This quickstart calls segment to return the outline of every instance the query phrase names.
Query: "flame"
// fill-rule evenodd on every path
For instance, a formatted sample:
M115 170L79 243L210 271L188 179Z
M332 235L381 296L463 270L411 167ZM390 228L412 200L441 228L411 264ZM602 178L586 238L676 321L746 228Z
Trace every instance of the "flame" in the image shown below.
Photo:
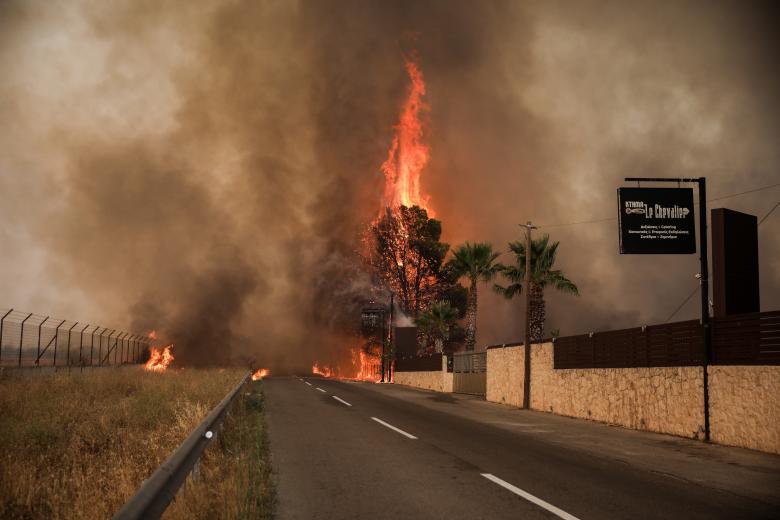
M270 370L263 368L262 368L253 373L251 377L253 382L254 381L260 380L270 375Z
M157 330L152 330L148 333L148 337L153 340L156 340L158 337L156 331Z
M316 375L320 375L327 378L332 377L333 373L329 366L324 366L320 367L316 361L312 367L312 374Z
M148 371L161 372L165 371L174 359L174 357L171 352L173 346L172 344L165 347L162 351L152 346L149 360L145 364L144 369Z
M426 90L421 71L413 58L407 58L405 64L411 83L408 95L403 105L398 124L394 127L395 133L387 158L381 167L385 177L385 187L382 208L396 208L401 205L409 207L416 205L426 210L430 216L435 216L428 204L428 198L420 195L420 176L430 157L429 146L423 142L423 125L420 119L421 112L428 110L428 106L421 100Z
M370 351L368 352L358 347L350 349L351 355L351 365L342 367L332 367L315 362L312 367L312 374L319 375L328 378L335 378L349 380L371 381L376 382L380 381L381 377L381 358L377 352Z

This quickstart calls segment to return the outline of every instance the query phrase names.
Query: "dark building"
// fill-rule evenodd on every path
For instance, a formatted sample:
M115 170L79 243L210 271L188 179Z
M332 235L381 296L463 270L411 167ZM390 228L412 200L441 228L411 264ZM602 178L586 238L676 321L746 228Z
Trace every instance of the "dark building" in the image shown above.
M718 208L711 211L713 270L713 301L714 313L716 317L755 312L760 311L757 217L725 208Z

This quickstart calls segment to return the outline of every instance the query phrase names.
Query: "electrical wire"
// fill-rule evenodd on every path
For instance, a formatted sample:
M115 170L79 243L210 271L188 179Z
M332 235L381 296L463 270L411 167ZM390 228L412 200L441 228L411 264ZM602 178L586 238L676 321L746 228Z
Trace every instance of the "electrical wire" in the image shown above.
M614 217L610 218L606 218L566 223L561 223L546 225L540 225L537 227L546 229L551 228L563 227L575 225L588 224L617 221L617 218ZM780 186L780 183L769 185L745 191L709 199L707 199L707 202L712 202L726 199L748 194L762 191ZM768 215L761 220L763 221ZM772 211L777 207L776 205Z
M668 323L687 303L699 289L698 285L674 311L666 320L665 323ZM759 227L774 211L780 204L780 200L771 210L758 222L757 227Z

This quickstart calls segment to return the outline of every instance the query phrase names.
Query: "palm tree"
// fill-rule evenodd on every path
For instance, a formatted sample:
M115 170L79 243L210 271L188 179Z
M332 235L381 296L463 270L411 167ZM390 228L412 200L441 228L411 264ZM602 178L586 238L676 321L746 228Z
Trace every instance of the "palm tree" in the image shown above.
M450 303L445 301L431 303L431 306L416 319L416 324L419 330L427 339L432 340L436 351L442 352L446 343L449 341L451 331L458 318L458 310L452 307Z
M549 235L545 235L540 238L531 241L531 247L530 329L532 340L537 341L542 338L546 316L544 293L545 288L549 285L562 292L579 296L578 288L572 281L565 277L562 271L553 269L556 258L559 242L549 243ZM505 287L495 283L494 289L508 299L522 293L523 285L525 279L526 249L524 240L509 243L510 251L515 254L517 264L503 267L501 273L511 283Z
M479 243L471 244L467 242L457 247L453 252L453 257L448 263L448 267L459 277L464 276L468 278L470 282L467 305L467 323L465 343L467 350L474 350L476 339L477 300L477 285L479 280L489 282L504 267L495 261L500 254L493 251L491 243Z

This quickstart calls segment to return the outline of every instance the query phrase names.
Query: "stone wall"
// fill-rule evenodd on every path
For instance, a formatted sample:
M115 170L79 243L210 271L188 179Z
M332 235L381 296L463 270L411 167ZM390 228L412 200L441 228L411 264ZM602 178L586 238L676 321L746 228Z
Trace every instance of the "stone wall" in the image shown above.
M710 366L709 370L711 438L713 442L750 448L780 454L780 366Z
M701 367L672 367L597 369L570 369L554 370L553 365L553 349L551 343L532 345L531 408L562 415L599 421L631 428L672 434L686 437L703 438L704 425L703 408L703 380Z
M394 377L394 383L441 392L452 392L453 388L453 374L445 371L421 371L419 372L395 372Z
M515 347L493 348L487 350L486 399L485 400L517 406L522 406L524 377L523 367L524 359L524 347Z
M447 360L446 356L442 356L442 369L438 371L400 372L394 372L394 383L441 392L453 392L453 374L447 372Z

